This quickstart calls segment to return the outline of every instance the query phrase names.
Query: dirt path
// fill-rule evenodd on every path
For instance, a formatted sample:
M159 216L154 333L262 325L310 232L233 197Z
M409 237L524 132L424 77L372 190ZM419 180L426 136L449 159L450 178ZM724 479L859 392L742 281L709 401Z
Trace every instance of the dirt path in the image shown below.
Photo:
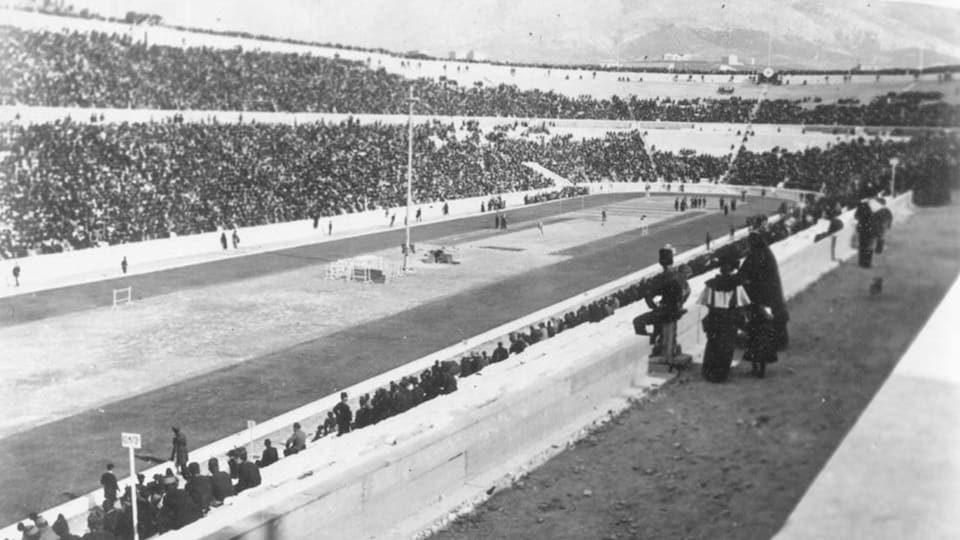
M724 385L705 384L697 374L685 375L574 446L433 537L437 540L494 538L605 539L643 538L766 539L775 534L809 485L901 356L954 280L960 268L960 245L954 236L960 228L960 205L923 210L893 232L888 251L870 271L848 262L790 302L792 348L768 371L768 379L759 380L740 374ZM885 277L882 296L870 297L866 291L873 276Z

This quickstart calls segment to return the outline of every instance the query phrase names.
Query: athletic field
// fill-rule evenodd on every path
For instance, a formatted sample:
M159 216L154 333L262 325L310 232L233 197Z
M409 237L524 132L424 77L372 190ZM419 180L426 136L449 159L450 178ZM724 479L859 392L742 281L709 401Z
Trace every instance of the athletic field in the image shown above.
M193 449L243 429L246 420L261 421L657 262L657 249L669 242L680 252L702 243L708 231L714 239L729 233L730 226L743 227L748 216L775 211L780 200L752 198L725 217L712 197L706 210L673 211L674 196L646 198L631 194L608 194L507 210L508 231L495 231L492 213L418 226L412 232L417 251L412 273L382 285L325 280L323 270L329 262L360 255L375 255L399 263L403 231L398 229L271 252L208 262L193 266L0 299L0 337L5 353L0 360L0 409L8 412L0 425L0 453L9 456L0 476L6 488L0 496L1 522L10 523L95 488L105 463L116 462L120 478L127 473L118 433L128 431L143 433L142 458L169 458L171 425L181 425ZM419 259L429 249L442 246L454 254L457 265L428 264ZM134 304L115 310L109 309L112 288L133 287ZM642 236L638 225L645 214L650 234ZM607 223L601 223L601 210L607 211Z

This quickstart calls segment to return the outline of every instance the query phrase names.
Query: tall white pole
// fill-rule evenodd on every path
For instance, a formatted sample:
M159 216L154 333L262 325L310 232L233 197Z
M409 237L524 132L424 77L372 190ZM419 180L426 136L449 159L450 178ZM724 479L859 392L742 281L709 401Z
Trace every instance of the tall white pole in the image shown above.
M772 67L772 33L768 31L768 66L766 67Z
M408 119L408 156L406 202L405 233L405 243L403 267L404 271L408 270L408 259L411 246L410 237L410 212L412 201L412 168L413 146L413 134L412 115L414 102L412 85L410 91Z
M891 158L890 162L892 169L890 184L890 196L891 198L895 196L895 179L896 171L899 161L897 158Z
M138 487L138 481L135 469L135 458L134 449L132 446L128 448L129 452L130 472L132 481L131 494L132 521L133 535L133 540L139 540L137 528L138 518L138 495L137 491Z

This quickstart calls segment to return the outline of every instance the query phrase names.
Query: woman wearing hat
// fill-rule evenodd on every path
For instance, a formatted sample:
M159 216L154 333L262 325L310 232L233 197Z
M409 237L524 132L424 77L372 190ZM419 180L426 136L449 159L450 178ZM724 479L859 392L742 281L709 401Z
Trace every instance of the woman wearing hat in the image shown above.
M753 303L749 329L750 339L744 359L753 363L753 373L761 377L764 375L765 365L778 361L777 351L786 349L789 341L787 327L789 318L780 277L777 260L761 234L755 231L750 233L748 240L749 252L739 270L739 275L746 291Z
M739 262L738 256L729 249L718 255L720 274L708 280L698 302L708 308L708 313L702 322L707 338L707 344L703 359L702 372L705 379L710 382L722 382L727 380L735 349L737 330L742 324L744 317L742 308L751 304L746 292L740 284L740 278L736 273Z

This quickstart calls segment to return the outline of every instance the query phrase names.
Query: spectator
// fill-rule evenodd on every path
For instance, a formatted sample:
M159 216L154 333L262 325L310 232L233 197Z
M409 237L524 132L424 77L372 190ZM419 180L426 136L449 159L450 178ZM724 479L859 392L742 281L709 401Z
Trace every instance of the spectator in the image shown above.
M194 504L198 506L202 514L206 514L214 500L214 493L213 480L211 476L201 474L199 463L191 462L188 466L188 476L185 490L190 497Z
M347 402L348 397L346 392L342 392L340 398L340 402L334 407L333 411L335 415L337 423L338 431L337 435L342 436L350 431L352 420L353 422L353 414Z
M241 447L237 453L239 462L238 471L238 480L233 490L238 494L245 490L259 486L261 482L261 477L259 469L254 463L248 461L246 451Z
M219 506L227 498L235 494L231 479L229 474L219 470L219 463L216 457L208 459L208 469L211 474L212 488L212 506Z
M517 334L511 337L511 346L509 350L510 354L519 354L523 352L527 346L527 345L522 334Z
M108 463L106 466L106 471L101 475L100 484L102 486L104 494L104 504L110 506L114 504L117 498L117 494L119 489L117 479L113 471L114 467L114 463Z
M777 260L761 234L754 231L749 234L747 243L749 251L739 271L743 285L754 306L754 320L759 324L752 336L759 340L754 348L767 352L762 353L767 357L765 363L776 362L776 351L786 349L789 342L787 327L789 316L782 287ZM758 309L769 308L771 316L762 316ZM770 328L766 327L768 321Z
M286 442L284 452L284 456L289 456L297 453L305 449L306 449L306 443L307 435L302 429L300 423L294 423L293 428L293 432Z
M199 519L202 515L200 509L194 502L184 489L178 489L178 479L173 475L163 477L163 486L164 490L163 503L158 514L158 520L160 531L165 532L172 530L177 530Z
M57 534L60 540L82 540L79 536L74 535L70 533L69 524L62 513L57 515L58 516L52 527L55 534Z
M707 343L702 366L702 372L704 379L710 382L722 382L727 380L735 348L737 329L742 326L743 316L742 309L750 304L750 300L740 283L740 279L735 273L739 262L732 250L725 250L719 256L720 274L708 280L698 302L708 307L708 313L702 322L707 338Z
M257 466L262 469L278 461L279 459L278 453L276 448L272 446L270 439L264 439L264 449L260 460L256 462ZM285 451L285 455L289 455L286 450Z
M39 533L38 538L41 540L58 540L59 537L55 531L50 526L46 519L38 515L33 516L34 523Z

